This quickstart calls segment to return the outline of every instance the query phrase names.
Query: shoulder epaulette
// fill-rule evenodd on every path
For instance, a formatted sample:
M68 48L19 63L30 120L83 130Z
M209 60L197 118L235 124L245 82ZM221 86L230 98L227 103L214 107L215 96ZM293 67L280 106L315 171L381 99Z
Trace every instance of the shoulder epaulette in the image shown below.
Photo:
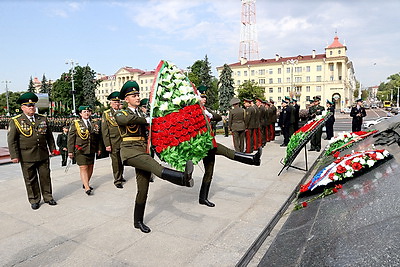
M13 117L12 118L12 119L16 119L20 117L21 115L22 117L22 114L18 114L20 115L17 115Z

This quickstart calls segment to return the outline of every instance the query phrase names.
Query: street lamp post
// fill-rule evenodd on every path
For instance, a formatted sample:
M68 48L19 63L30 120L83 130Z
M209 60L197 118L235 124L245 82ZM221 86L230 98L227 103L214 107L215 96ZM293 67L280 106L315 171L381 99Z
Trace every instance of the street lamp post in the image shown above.
M76 113L76 109L75 98L74 79L75 67L79 63L72 60L69 60L64 63L71 66L71 78L72 88L73 106L73 114L75 117Z
M298 64L298 60L290 59L291 60L287 60L286 64L291 65L291 87L290 91L293 92L293 69L294 65L297 65Z
M5 83L6 89L6 95L7 111L7 116L10 116L9 107L9 103L8 88L8 83L11 83L11 81L9 81L5 80L7 81L2 81L2 83Z
M397 96L397 109L399 109L399 91L400 87L396 88L398 89Z

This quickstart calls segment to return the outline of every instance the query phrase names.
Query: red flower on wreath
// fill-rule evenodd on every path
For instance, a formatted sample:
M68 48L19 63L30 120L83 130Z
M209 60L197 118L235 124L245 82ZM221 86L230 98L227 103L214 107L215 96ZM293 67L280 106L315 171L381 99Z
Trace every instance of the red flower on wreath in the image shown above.
M330 172L329 177L333 182L334 178L335 173L331 173Z
M337 193L338 191L338 189L336 187L332 189L333 193Z
M338 158L340 154L339 150L338 152L337 150L333 155L334 158Z
M341 174L346 172L348 170L346 168L340 165L337 167L337 173Z
M352 165L353 170L358 171L362 169L362 164L361 164L358 162L354 162Z
M307 207L308 203L306 202L302 202L302 207Z

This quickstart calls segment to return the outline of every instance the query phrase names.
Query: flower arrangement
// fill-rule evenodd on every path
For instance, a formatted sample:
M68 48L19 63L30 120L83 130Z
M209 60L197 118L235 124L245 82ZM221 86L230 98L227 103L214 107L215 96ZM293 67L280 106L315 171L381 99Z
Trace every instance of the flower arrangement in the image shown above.
M337 157L334 161L319 172L307 183L300 186L300 190L299 195L303 195L312 193L312 191L318 191L318 189L323 189L323 192L315 197L306 201L295 205L295 209L299 209L308 205L306 204L315 200L337 192L337 190L342 188L341 182L343 182L347 179L352 178L370 169L378 163L391 158L391 156L387 150L382 149L380 150L373 150L357 152L345 155L342 157ZM336 185L330 188L326 188L332 183Z
M368 137L377 132L379 131L375 130L371 130L369 131L347 132L343 132L338 134L338 136L329 141L329 143L326 149L325 154L327 156L336 154L340 151L346 149L350 147L356 143Z
M168 163L175 168L179 170L183 170L187 161L191 159L195 165L207 155L208 151L213 148L216 144L207 120L200 105L199 105L195 87L190 82L186 76L172 63L165 61L161 61L156 71L156 78L153 84L150 99L151 112L150 113L151 120L150 129L150 139L151 145L161 160Z
M286 151L286 155L284 161L285 165L289 160L293 155L294 155L296 150L298 151L298 149L303 147L304 142L306 142L308 137L313 133L323 126L323 124L332 114L328 112L324 111L322 115L319 115L315 118L296 131L291 137L287 146Z

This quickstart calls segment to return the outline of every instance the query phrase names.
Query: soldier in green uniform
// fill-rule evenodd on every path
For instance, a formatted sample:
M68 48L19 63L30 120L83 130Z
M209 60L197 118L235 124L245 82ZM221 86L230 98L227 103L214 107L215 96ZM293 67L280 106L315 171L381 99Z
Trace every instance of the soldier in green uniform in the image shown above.
M320 105L320 99L319 97L315 97L313 103L313 104L309 109L309 118L310 120L314 119L317 115L322 115L322 111L326 110L325 109L324 107ZM320 128L311 138L310 142L311 144L311 149L310 147L309 151L315 151L319 152L321 149L321 144L322 128Z
M20 163L25 182L29 202L31 203L31 208L35 210L40 207L41 195L43 196L44 202L53 205L57 204L52 195L52 189L49 164L49 150L54 156L56 149L54 139L46 117L35 113L36 109L35 104L39 98L33 93L29 92L21 95L17 101L17 104L21 104L21 108L23 113L12 118L9 123L8 140L8 144L11 160L15 163Z
M120 92L119 98L124 99L127 103L129 107L125 110L119 110L116 114L115 118L119 128L122 137L121 148L121 157L124 164L130 166L135 167L136 174L137 190L134 212L134 227L140 229L143 233L148 233L152 230L144 224L143 220L149 185L149 180L152 173L161 178L177 185L189 187L193 187L193 181L192 177L193 167L193 163L188 161L184 172L173 170L162 166L148 154L147 138L146 133L146 128L149 124L149 118L142 113L140 109L140 105L139 86L136 81L127 81L123 86Z
M252 153L257 145L257 133L256 135L257 125L258 125L256 120L257 116L257 111L254 107L253 105L253 101L250 99L244 99L244 105L246 109L245 123L246 127L246 131L245 135L246 141L246 153Z
M105 111L102 116L102 120L101 129L103 140L105 147L106 151L110 152L111 161L114 179L114 184L116 188L123 189L123 182L127 181L123 177L124 166L123 166L120 154L120 145L122 141L117 122L116 123L115 116L117 111L120 110L120 105L119 92L116 91L110 94L107 99L110 101L110 106L111 108Z
M211 182L213 177L215 161L215 156L220 155L224 156L229 159L250 165L260 166L261 162L261 158L260 160L262 150L260 146L255 154L247 154L235 151L230 149L219 143L217 143L217 147L209 150L207 156L203 158L204 169L205 169L200 190L199 197L199 204L208 206L209 207L213 207L216 205L208 200L208 196ZM207 99L207 95L205 93L206 87L199 86L198 90L201 94L200 95L200 103L203 108L204 112L209 120L217 122L222 119L221 115L220 115L205 107Z
M78 108L81 118L73 121L70 127L68 138L68 155L71 159L75 158L80 170L80 177L82 181L83 187L87 195L92 195L93 188L89 185L93 172L95 158L96 152L99 156L102 152L99 150L101 137L100 128L99 124L91 120L90 115L91 117L92 110L91 106L81 106Z
M228 123L230 131L232 131L233 142L235 150L235 151L240 152L244 152L244 148L245 132L246 128L245 127L245 113L246 111L241 107L240 106L240 100L235 97L231 99L230 103L233 107L229 112L229 116Z

